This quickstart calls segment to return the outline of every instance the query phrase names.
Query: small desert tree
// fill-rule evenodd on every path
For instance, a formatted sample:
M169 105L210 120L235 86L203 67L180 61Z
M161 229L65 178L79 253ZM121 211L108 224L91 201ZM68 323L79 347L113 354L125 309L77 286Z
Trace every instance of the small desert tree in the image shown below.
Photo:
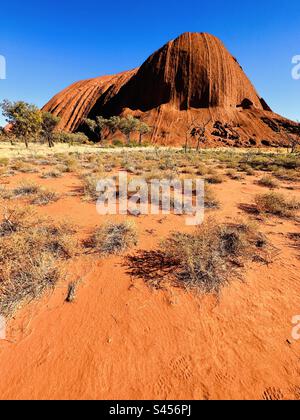
M121 120L119 126L119 130L125 135L127 140L127 144L129 145L131 141L131 134L136 131L137 131L139 126L140 122L137 118L135 118L131 115L129 115L129 116L121 118Z
M75 144L88 144L89 140L87 136L83 133L79 132L74 133L64 132L56 132L55 134L54 132L54 137L57 142L65 143L71 146Z
M150 127L144 122L140 122L137 128L137 130L139 133L139 144L141 147L142 143L142 140L143 136L151 132L151 127Z
M289 144L291 148L291 154L296 153L297 150L300 145L300 137L297 135L291 134L287 134L287 139Z
M29 145L29 139L36 137L40 133L42 125L42 114L40 110L34 105L22 101L12 102L5 99L1 104L2 111L5 118L10 127L11 132L18 138L23 140L27 149Z
M210 119L205 123L194 123L194 125L191 130L190 134L192 138L196 140L196 150L199 151L201 142L203 144L204 144L206 139L205 132L206 134L206 128L209 123L212 120Z
M194 117L191 122L187 122L186 126L185 137L185 143L184 148L186 154L189 146L189 138L195 135L194 131L196 126L196 123Z
M113 116L107 120L107 126L111 135L114 135L117 131L119 128L121 120L121 118L117 116Z
M89 119L85 119L84 121L87 126L92 134L101 142L103 139L103 134L104 130L107 126L108 122L108 120L101 116L97 116L95 120Z
M54 145L54 131L58 124L60 120L60 118L48 112L43 112L42 115L42 135L47 141L50 148L55 146Z

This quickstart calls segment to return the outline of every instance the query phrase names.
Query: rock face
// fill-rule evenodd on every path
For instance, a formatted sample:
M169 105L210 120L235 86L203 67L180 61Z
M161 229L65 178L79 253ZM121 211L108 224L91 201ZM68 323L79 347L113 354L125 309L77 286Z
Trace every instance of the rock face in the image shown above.
M112 76L106 76L75 83L58 94L45 105L43 109L61 117L59 129L67 131L85 130L82 124L84 118L94 118L98 115L109 116L131 114L142 119L154 128L150 136L152 142L165 145L180 145L184 143L187 130L193 120L198 124L206 124L206 145L251 146L286 144L288 133L300 134L300 126L272 112L264 99L260 97L235 58L229 53L220 40L211 35L203 33L186 33L168 43L148 58L140 68Z

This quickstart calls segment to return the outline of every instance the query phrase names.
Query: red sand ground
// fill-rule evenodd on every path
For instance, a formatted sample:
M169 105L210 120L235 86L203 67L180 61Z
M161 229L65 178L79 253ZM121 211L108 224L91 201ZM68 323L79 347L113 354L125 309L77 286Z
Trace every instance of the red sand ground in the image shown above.
M266 233L273 244L279 248L280 253L269 266L252 264L246 270L244 282L236 280L222 290L220 297L198 295L175 289L160 291L149 289L141 280L133 279L127 272L123 257L115 257L102 260L91 257L80 257L69 263L67 279L58 286L52 294L26 306L8 326L8 341L0 341L0 393L1 399L186 399L300 399L300 343L291 339L291 318L300 312L299 250L294 249L286 234L300 231L300 226L291 221L269 218L259 228ZM60 220L66 218L80 227L84 235L103 222L104 218L96 214L95 204L83 202L78 196L67 196L81 184L74 175L68 175L59 180L42 180L35 175L28 175L27 178L66 194L59 202L38 208L39 212ZM256 192L266 192L265 188L253 184L254 177L247 177L246 182L229 181L214 187L221 202L221 210L208 212L223 221L236 220L236 216L245 217L237 206L241 203L251 203ZM184 225L184 217L172 216L135 217L140 234L139 249L154 249L161 239L174 229L192 230ZM64 303L68 281L82 278L82 282L78 289L75 304ZM25 176L12 178L12 185ZM299 185L292 194L299 198Z

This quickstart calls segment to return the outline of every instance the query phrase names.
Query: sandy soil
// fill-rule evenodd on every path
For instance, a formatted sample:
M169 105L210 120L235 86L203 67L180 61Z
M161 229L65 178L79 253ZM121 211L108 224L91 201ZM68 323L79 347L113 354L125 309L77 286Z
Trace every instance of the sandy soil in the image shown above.
M0 398L23 399L229 399L300 399L300 343L291 339L292 317L300 313L300 265L299 252L288 238L289 233L300 232L300 225L293 221L269 218L260 223L260 229L266 233L279 252L271 265L250 264L247 268L243 281L233 280L221 293L219 297L198 295L175 289L160 291L149 289L142 280L131 277L124 257L114 257L103 260L89 256L76 258L68 264L67 279L58 286L54 292L39 301L28 305L9 323L7 341L0 341ZM67 175L57 180L42 180L36 175L18 175L9 180L12 186L22 178L33 179L62 193L63 197L58 202L37 209L40 213L50 215L55 219L67 219L79 226L83 236L105 220L96 213L95 204L84 202L77 194L80 182L75 175ZM221 202L220 210L207 212L207 216L214 215L221 221L231 221L246 215L237 207L241 203L252 204L255 193L267 190L254 184L254 177L247 177L246 182L230 180L214 187ZM173 230L193 230L186 227L184 216L145 216L134 219L139 229L140 237L138 249L155 249L161 238ZM65 303L68 281L82 279L74 304ZM284 189L285 194L299 196L299 186L294 185L293 193Z

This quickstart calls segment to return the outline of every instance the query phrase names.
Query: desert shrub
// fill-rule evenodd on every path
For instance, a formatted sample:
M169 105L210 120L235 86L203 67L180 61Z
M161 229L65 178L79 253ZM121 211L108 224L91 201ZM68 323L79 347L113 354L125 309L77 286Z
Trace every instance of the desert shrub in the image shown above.
M122 140L118 139L114 139L112 142L112 145L116 147L122 147L124 146L124 142Z
M300 167L300 163L299 158L296 154L292 155L293 154L269 154L271 153L266 154L262 152L249 152L241 158L240 162L245 163L255 169L265 171L269 171L271 167L271 169L276 167L280 168L291 169L295 169Z
M300 177L300 171L298 170L291 170L281 169L277 169L274 173L273 171L273 175L280 180L295 182L299 181Z
M208 170L207 171L207 167L203 164L199 164L196 170L196 174L200 176L206 175Z
M51 254L41 253L32 256L28 259L22 255L16 253L7 245L8 239L0 239L0 261L2 264L0 268L0 276L1 280L0 291L0 312L2 316L8 317L12 315L26 302L41 296L44 291L54 286L59 279L59 272L55 265L54 259ZM14 246L24 247L26 244L18 237L16 236L10 239L10 244ZM4 256L11 261L14 258L14 264L7 261L2 263L1 258ZM6 247L5 254L2 253L4 245Z
M127 165L127 166L123 168L130 174L140 175L144 172L142 170L137 168L137 165Z
M52 202L55 202L59 200L59 196L56 192L45 189L40 189L33 199L32 198L31 204L36 205L43 206L48 204Z
M198 227L194 234L190 234L175 232L162 242L161 247L164 261L169 265L171 278L175 279L176 284L188 289L195 289L207 292L218 292L229 280L237 269L237 267L241 267L246 260L253 259L266 248L267 242L264 236L258 232L256 226L248 223L220 225L210 218L206 223Z
M77 132L79 133L77 133L57 132L55 133L54 134L54 141L58 143L60 142L62 143L66 143L70 145L81 144L90 144L89 138L83 133Z
M148 285L158 288L166 287L171 284L176 286L208 293L217 293L234 277L239 277L246 261L256 261L259 256L261 261L269 257L267 240L257 229L256 225L246 223L221 225L209 218L204 224L198 227L194 234L190 234L178 232L173 233L162 242L159 251L141 252L137 255L128 257L131 274L144 279Z
M268 170L269 172L274 174L278 171L282 169L276 165L271 164L271 165L268 166Z
M193 167L189 166L185 166L181 168L180 171L183 174L187 174L194 175L195 173L195 169Z
M11 165L11 169L18 172L25 173L37 173L38 171L35 167L28 163L23 161L17 160L18 161L14 161Z
M13 196L12 191L8 189L3 186L0 186L0 198L6 200L11 199Z
M56 170L62 174L70 172L69 171L69 169L67 165L63 164L59 164L56 166Z
M159 169L163 171L168 170L172 170L177 166L177 162L174 160L173 156L169 154L165 154L161 159L160 164L159 162L158 169Z
M32 165L26 165L26 167L24 167L20 170L19 171L19 172L24 173L32 174L37 173L39 172L37 168Z
M62 177L62 172L60 170L56 169L54 170L52 170L48 172L43 173L41 176L41 178L45 179L49 179L54 178L54 179Z
M1 157L0 160L0 165L5 167L8 166L10 161L9 158L3 157Z
M269 156L259 153L255 154L251 153L244 157L244 161L243 158L240 164L245 163L255 169L264 171L268 169L269 165L272 164L272 158Z
M268 175L266 175L257 181L258 184L265 187L273 189L274 188L278 188L278 182L272 177Z
M209 185L205 184L205 191L204 202L205 208L211 209L215 209L219 208L220 204L213 190Z
M74 237L76 230L73 226L66 221L54 223L49 219L44 222L41 226L36 228L34 232L38 236L42 236L41 243L41 248L50 253L56 258L64 259L68 259L72 257L76 254L78 247L77 241ZM36 242L38 242L38 238L36 238Z
M207 166L207 175L215 176L218 175L218 171L216 169L215 165L211 166L211 162L209 166Z
M300 163L299 156L296 154L285 154L281 155L278 155L274 156L273 160L274 164L280 167L290 170L290 169L294 170L295 169L300 168Z
M15 188L13 190L13 195L16 197L21 197L28 196L36 194L40 191L40 187L37 185L33 183L29 182L23 182Z
M58 163L57 159L54 157L50 158L52 159L49 159L42 157L40 158L36 158L34 164L40 166L50 166L54 165Z
M65 171L66 172L70 173L75 172L77 171L79 166L78 163L78 159L75 158L70 156L64 161Z
M85 161L81 163L81 168L83 169L92 171L97 170L97 165L96 167L95 163L91 162L85 162Z
M29 229L35 225L35 219L36 215L32 207L15 207L13 208L5 208L1 221L0 226L0 237L12 234L19 231L23 231Z
M2 177L6 176L7 172L6 168L2 167L0 167L0 177Z
M226 174L229 178L233 180L240 181L245 179L245 177L241 174L232 169L226 172Z
M177 172L170 170L163 171L157 170L152 170L144 176L145 179L147 183L149 183L154 180L160 180L158 181L165 180L172 180L176 179L178 175Z
M292 217L295 213L300 207L300 203L295 200L287 200L283 195L279 193L272 192L270 193L257 195L255 199L256 205L258 211L264 213L271 214L283 217Z
M122 223L108 223L98 228L87 242L87 246L92 248L98 253L103 256L108 255L118 255L126 251L137 244L138 238L136 229L134 224L130 222L126 222Z
M83 187L84 198L87 200L95 200L99 197L96 190L98 181L99 181L100 177L96 175L87 175L82 177Z
M249 167L246 171L246 175L250 176L254 176L255 174L255 170L249 166Z
M224 180L222 176L218 174L214 174L216 175L211 175L207 177L206 178L206 182L210 184L220 184L224 182Z
M4 216L0 221L0 314L7 317L13 315L16 310L25 303L40 296L48 289L53 287L61 277L59 261L73 256L76 249L76 242L74 238L74 229L65 224L55 224L52 220L38 218L34 211L30 208L14 209L6 209Z
M233 158L227 161L226 163L226 167L229 169L235 169L239 167L239 163L238 158L237 160L234 156Z
M293 232L295 233L290 233L288 236L288 237L292 242L293 240L293 247L297 249L298 250L300 250L300 233L298 232Z
M238 171L248 173L250 171L252 172L253 171L250 165L249 165L245 163L241 163L238 168Z

